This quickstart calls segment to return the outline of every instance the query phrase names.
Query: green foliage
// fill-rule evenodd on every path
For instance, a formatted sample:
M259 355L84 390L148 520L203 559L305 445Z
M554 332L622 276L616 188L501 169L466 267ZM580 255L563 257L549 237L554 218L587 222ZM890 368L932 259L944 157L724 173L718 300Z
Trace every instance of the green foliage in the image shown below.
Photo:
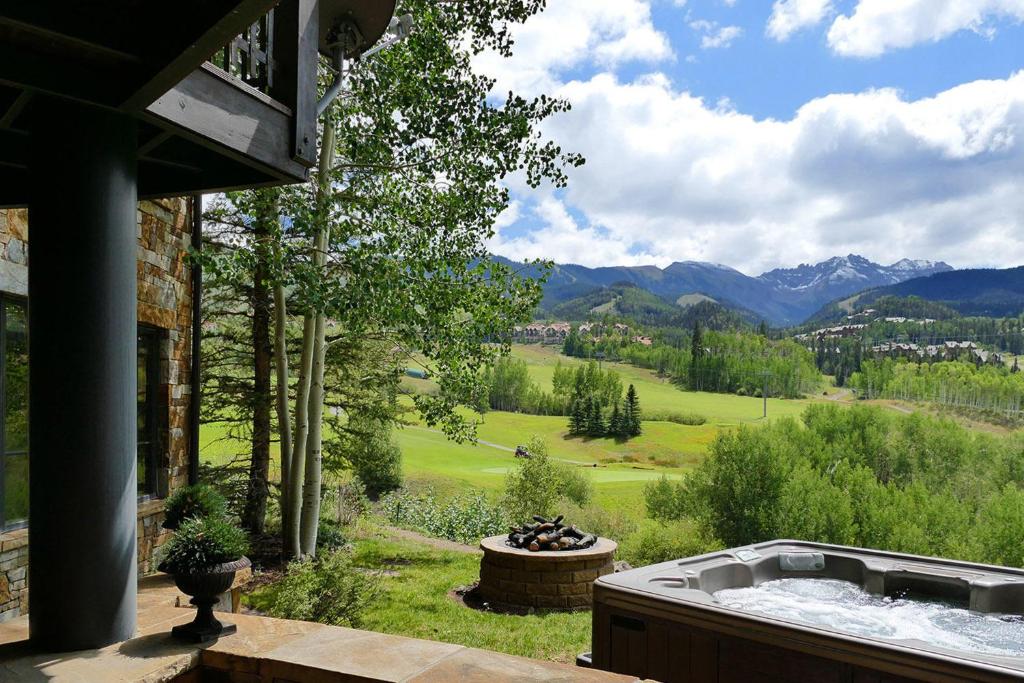
M1024 568L1024 491L1008 483L1005 488L985 501L978 513L977 528L974 538L976 557L985 562Z
M696 413L688 412L666 411L659 411L645 410L645 420L655 422L661 421L690 426L698 426L706 424L708 420L706 416Z
M461 494L446 500L440 498L431 491L416 495L404 490L398 490L385 495L381 500L381 510L391 524L424 532L429 535L462 543L475 544L482 538L498 534L507 530L508 517L503 508L490 501L485 495L478 493Z
M639 399L634 385L630 384L626 393L622 418L621 431L618 435L627 438L638 436L641 434L641 411L639 403Z
M401 450L394 440L391 421L365 416L351 416L347 426L347 448L343 449L340 454L364 488L366 495L376 499L382 494L400 487L402 483Z
M798 398L817 390L822 380L812 353L792 340L773 340L750 332L722 332L704 329L698 322L688 338L674 345L656 342L653 346L634 344L623 348L621 358L639 367L649 368L691 390L746 395L754 395L763 390L766 372L769 396L784 398Z
M971 362L958 361L929 363L902 362L888 358L878 361L864 361L860 372L850 377L850 383L863 398L882 398L932 402L942 405L999 411L1016 415L1024 409L1024 374L1014 372L1006 366L987 364L980 367Z
M856 529L851 501L827 477L823 477L806 464L795 468L783 486L779 500L779 517L777 535L784 538L811 539L821 542L843 545L854 543L856 539Z
M646 524L636 533L625 538L621 544L617 553L618 558L624 560L634 567L643 566L700 555L724 548L721 542L711 538L701 526L688 519L664 524Z
M337 626L357 628L361 625L364 612L372 605L381 592L379 578L353 565L350 553L340 550L321 554L314 559L293 562L289 564L286 575L275 588L274 599L268 610L270 616L286 619L309 621Z
M683 488L675 484L663 474L660 479L647 483L644 490L644 497L647 516L662 523L681 519L686 516L686 504Z
M507 474L502 504L512 522L521 523L530 520L533 515L549 517L559 514L558 506L563 498L583 507L592 498L593 484L583 470L552 461L549 457L546 443L537 436L530 440L528 449L532 457L521 459L515 468Z
M216 565L240 559L247 551L248 545L245 533L226 519L220 516L186 518L161 550L161 570L174 574L200 573Z
M718 435L708 458L680 484L665 479L649 484L644 492L648 516L658 521L691 519L730 547L781 537L1014 565L1023 565L1024 521L1024 468L1020 465L1021 439L1015 435L1007 438L972 432L952 422L917 414L903 416L874 407L857 406L849 409L816 404L807 408L800 424L788 418L760 428L745 427Z
M176 529L187 519L212 516L216 517L223 516L226 512L226 501L215 489L205 484L195 484L182 487L175 490L169 495L164 504L165 516L165 527L172 529Z
M527 366L524 361L506 356L498 357L483 373L483 381L488 393L488 405L489 409L540 415L565 415L568 405L563 398L559 398L543 391L530 379Z

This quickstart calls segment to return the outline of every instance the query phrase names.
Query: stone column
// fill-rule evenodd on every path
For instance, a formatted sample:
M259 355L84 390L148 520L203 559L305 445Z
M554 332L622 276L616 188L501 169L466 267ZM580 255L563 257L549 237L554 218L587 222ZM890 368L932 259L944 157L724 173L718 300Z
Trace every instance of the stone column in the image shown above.
M53 651L95 648L133 637L136 627L137 562L136 403L136 222L137 200L136 125L123 114L40 97L32 104L40 110L38 127L32 131L30 222L32 234L29 277L30 425L30 497L29 546L30 638L34 646Z

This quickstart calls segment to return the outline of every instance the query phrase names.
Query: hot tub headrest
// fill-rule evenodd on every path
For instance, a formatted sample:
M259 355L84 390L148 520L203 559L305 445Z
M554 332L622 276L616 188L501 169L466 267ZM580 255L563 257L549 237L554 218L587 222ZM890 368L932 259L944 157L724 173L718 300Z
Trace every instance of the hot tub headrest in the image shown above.
M780 571L822 571L825 567L825 561L824 554L820 552L783 552L778 555L779 567Z

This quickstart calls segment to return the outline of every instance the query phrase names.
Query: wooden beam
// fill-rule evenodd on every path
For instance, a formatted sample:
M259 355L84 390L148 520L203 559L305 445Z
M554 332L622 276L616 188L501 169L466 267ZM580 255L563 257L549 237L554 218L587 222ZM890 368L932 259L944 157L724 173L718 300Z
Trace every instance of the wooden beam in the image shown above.
M319 19L318 4L316 0L284 0L275 10L274 42L275 46L274 66L275 72L271 94L292 108L294 115L291 137L292 159L311 168L316 162L316 142L317 136L316 119Z
M146 118L180 136L244 163L271 173L282 181L301 182L308 178L308 168L292 159L290 141L291 111L259 93L252 92L212 65L205 64L146 108Z
M163 130L152 136L149 140L138 147L137 154L139 158L145 157L157 147L172 137L172 133L168 131Z
M12 127L14 122L24 108L32 98L32 93L23 90L17 97L0 119L0 129L7 129Z
M242 33L277 4L278 0L239 0L226 7L221 20L208 28L189 45L171 58L149 77L148 81L143 84L121 104L121 109L128 111L141 111L167 92L200 66L221 47L230 42L232 38Z

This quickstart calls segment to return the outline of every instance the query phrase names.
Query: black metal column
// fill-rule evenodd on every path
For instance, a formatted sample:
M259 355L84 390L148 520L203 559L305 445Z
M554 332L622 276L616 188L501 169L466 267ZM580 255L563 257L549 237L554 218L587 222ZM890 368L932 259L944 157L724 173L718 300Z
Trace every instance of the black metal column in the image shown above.
M121 114L48 99L38 105L47 109L32 132L30 219L31 257L29 276L30 420L30 537L29 552L30 638L34 645L52 651L94 648L133 637L136 627L137 562L136 401L137 380L136 271L136 131L134 122Z

